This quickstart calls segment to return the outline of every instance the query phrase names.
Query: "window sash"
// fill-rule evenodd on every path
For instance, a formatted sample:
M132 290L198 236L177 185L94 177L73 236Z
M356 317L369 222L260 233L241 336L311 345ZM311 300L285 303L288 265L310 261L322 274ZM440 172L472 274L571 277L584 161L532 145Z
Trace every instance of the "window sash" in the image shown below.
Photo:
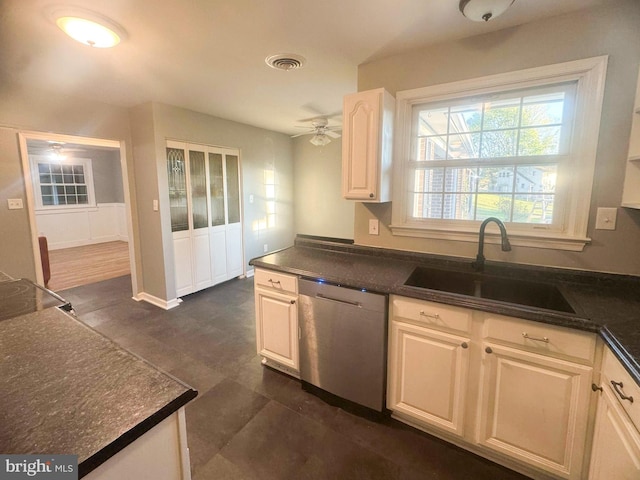
M59 160L53 160L43 155L32 155L30 158L36 203L36 209L41 210L74 209L95 207L94 191L93 186L91 160L84 158L74 158Z

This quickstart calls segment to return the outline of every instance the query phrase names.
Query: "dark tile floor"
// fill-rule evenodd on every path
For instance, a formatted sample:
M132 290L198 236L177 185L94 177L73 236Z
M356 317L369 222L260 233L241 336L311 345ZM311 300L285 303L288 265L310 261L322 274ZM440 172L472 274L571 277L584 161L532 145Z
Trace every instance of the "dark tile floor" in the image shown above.
M200 395L186 407L188 436L194 480L219 479L466 479L516 480L524 477L465 451L390 419L377 423L358 417L332 406L301 390L299 382L283 374L261 366L255 347L253 284L251 280L234 280L188 296L178 308L166 311L145 303L132 301L130 277L126 276L60 292L73 304L80 319L127 348L196 388Z

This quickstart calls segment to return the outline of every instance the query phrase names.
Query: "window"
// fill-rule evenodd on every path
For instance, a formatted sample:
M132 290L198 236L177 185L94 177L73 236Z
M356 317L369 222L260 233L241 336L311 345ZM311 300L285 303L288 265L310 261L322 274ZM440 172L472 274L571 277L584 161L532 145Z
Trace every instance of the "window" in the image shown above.
M91 163L90 159L81 159L77 158L61 160L52 160L45 156L33 155L31 159L34 182L34 189L36 193L37 209L51 209L87 207L95 206L93 190Z
M395 189L392 228L393 234L476 241L478 224L488 217L499 217L506 225L514 244L581 250L586 242L586 224L594 167L606 59L602 57L398 93L398 124Z

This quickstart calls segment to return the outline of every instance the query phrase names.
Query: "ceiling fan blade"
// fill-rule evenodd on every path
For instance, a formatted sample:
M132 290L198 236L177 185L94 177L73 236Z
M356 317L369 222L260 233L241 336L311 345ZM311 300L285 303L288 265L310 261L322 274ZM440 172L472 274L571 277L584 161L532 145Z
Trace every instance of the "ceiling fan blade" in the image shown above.
M297 134L290 137L293 138L294 138L306 135L311 135L317 133L314 131L310 132L308 132Z
M336 132L331 130L328 130L324 133L328 136L334 138L340 138L341 136L340 134Z

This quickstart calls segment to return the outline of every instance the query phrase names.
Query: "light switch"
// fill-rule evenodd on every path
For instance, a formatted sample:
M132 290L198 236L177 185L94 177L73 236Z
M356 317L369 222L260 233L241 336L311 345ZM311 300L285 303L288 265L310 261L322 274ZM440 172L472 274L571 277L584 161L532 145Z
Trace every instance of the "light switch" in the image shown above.
M158 201L159 200L155 199L153 201L153 211L157 211L159 210L159 206Z
M372 235L379 235L379 220L377 219L370 219L369 222L369 234Z
M254 203L254 196L255 195L251 194L249 196L249 203L252 204Z
M22 199L18 198L19 199L8 199L8 209L21 209L23 208L23 204Z
M615 230L616 226L617 208L597 208L596 224L595 228L601 230Z

